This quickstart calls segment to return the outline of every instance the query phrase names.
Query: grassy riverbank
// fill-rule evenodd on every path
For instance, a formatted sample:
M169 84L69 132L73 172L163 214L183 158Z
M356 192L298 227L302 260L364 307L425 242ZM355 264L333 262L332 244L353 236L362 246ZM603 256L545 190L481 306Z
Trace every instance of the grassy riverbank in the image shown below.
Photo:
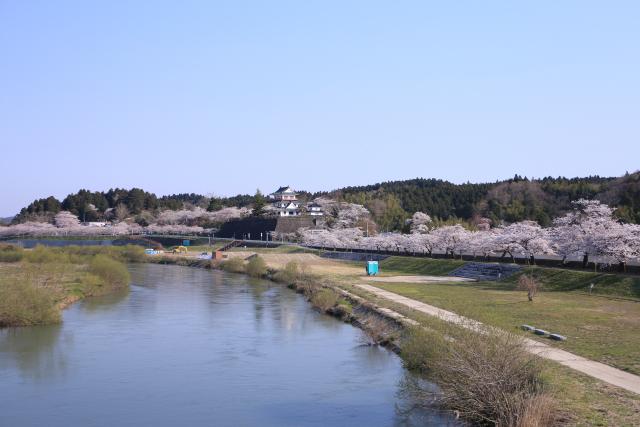
M640 278L631 276L593 273L549 268L527 269L526 273L534 275L542 284L542 290L532 302L527 301L526 292L516 290L519 274L498 282L402 283L396 275L439 272L444 275L455 268L453 261L417 259L393 257L381 262L385 273L379 280L370 284L401 295L442 308L487 324L514 331L522 324L527 324L569 337L566 342L544 342L640 375L640 335L637 331L640 327L640 300L633 297L640 284ZM591 283L595 283L593 296L585 291ZM384 281L384 276L396 276L393 283Z
M61 321L61 310L70 304L85 297L103 295L129 286L130 277L125 262L142 261L144 254L143 249L138 247L71 246L60 248L38 246L32 250L24 250L18 247L5 245L0 247L0 327L15 326L27 326L54 323Z
M531 304L527 302L525 293L515 290L516 277L497 283L370 283L399 293L404 287L418 293L427 292L426 302L464 314L513 333L519 333L516 327L528 319L536 326L546 327L547 322L586 326L581 336L569 335L571 340L564 343L545 343L558 345L580 354L602 360L634 372L637 364L637 337L631 324L637 320L637 302L626 295L612 296L600 295L588 296L583 285L593 278L591 273L540 268L548 286ZM398 351L412 369L417 367L409 362L432 354L434 336L424 337L420 345L412 345L418 351L403 349L407 331L406 327L389 329L389 320L381 322L367 314L368 321L359 321L363 314L372 312L367 308L390 309L423 327L439 332L440 337L461 334L437 319L377 297L353 285L362 282L362 269L359 264L322 259L317 257L264 249L259 253L267 262L270 278L285 283L295 283L294 288L306 295L312 304L321 310L361 326L380 342L386 342ZM532 417L532 411L542 414L553 412L557 423L568 425L637 425L640 420L640 400L638 396L549 361L539 361L538 368L525 382L532 380L541 387L525 388L536 399L520 403L520 413ZM455 260L431 260L393 257L382 262L383 276L412 275L444 275L461 264ZM635 277L612 275L598 275L603 277L600 282L604 294L619 293L635 281ZM510 352L492 353L490 344L480 353L500 356L484 360L479 366L486 366L511 357ZM426 358L421 369L424 375L441 383L447 379L433 377L429 365L443 370L442 361L430 361ZM230 271L243 272L247 262L232 260L227 266ZM467 354L474 355L479 342L468 338ZM243 259L256 252L248 249L232 255ZM546 425L552 421L543 416L537 425ZM287 258L298 263L298 272L288 263ZM343 291L362 300L356 301L343 295ZM487 378L483 374L467 378ZM450 366L453 377L457 368ZM480 395L488 391L479 387ZM476 415L470 413L469 418L476 419ZM506 423L524 424L511 420ZM426 393L425 400L433 398ZM497 349L509 346L492 346ZM406 295L418 299L418 295Z

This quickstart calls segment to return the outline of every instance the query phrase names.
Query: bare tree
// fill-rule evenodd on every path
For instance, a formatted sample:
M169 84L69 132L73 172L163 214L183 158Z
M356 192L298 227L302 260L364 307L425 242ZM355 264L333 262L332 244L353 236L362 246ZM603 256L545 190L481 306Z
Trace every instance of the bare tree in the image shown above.
M115 212L115 217L116 217L118 221L122 221L128 217L129 215L129 211L125 204L121 204L123 203L116 205Z
M531 303L540 289L541 285L533 276L525 275L523 274L518 280L517 290L526 290L527 292L528 299Z

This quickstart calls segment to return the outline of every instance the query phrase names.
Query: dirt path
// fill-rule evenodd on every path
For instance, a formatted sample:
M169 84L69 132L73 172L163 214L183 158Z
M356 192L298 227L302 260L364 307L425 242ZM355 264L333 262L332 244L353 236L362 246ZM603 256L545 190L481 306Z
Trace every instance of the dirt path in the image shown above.
M525 344L529 352L554 361L590 376L640 395L640 376L634 375L612 367L602 363L590 360L574 354L528 338L524 338ZM401 304L415 310L467 328L479 330L488 328L484 324L464 317L452 312L441 309L370 285L355 283L356 286L379 297Z

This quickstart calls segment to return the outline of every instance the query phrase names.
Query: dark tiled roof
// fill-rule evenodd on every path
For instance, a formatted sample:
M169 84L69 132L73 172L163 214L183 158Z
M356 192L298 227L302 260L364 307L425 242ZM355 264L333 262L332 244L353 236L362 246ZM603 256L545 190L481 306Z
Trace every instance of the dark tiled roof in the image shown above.
M289 189L290 190L294 193L296 192L289 186L284 186L279 188L278 187L278 191L277 189L274 193L271 194L279 194L283 193L287 190Z

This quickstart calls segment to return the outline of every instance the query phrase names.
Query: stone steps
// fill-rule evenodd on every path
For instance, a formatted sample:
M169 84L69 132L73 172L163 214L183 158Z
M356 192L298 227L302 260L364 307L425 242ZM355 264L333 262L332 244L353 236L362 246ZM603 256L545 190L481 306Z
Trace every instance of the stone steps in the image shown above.
M235 247L239 246L242 242L243 241L235 240L231 242L219 249L220 252L223 252Z

